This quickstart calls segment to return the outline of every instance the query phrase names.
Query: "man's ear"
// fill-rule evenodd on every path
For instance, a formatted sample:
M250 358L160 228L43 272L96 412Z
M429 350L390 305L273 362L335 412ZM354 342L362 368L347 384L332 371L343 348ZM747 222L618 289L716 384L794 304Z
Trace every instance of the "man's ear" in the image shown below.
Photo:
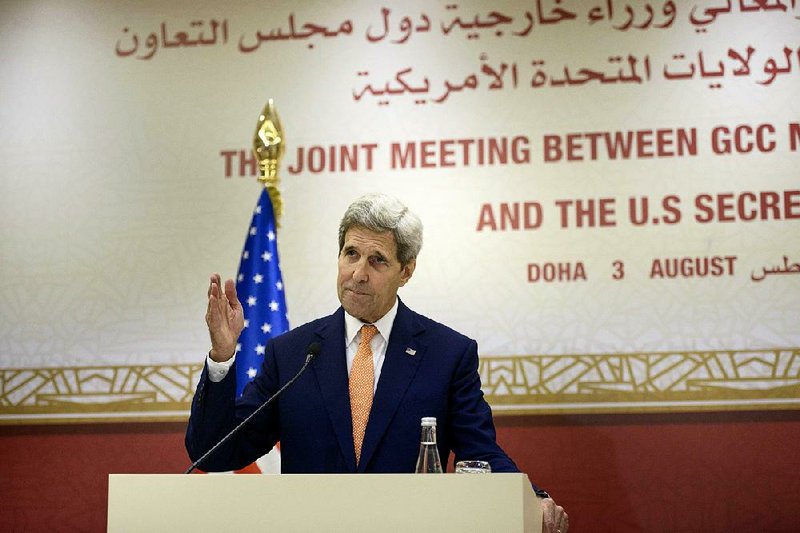
M400 282L400 286L403 286L409 281L413 274L416 266L416 259L412 258L407 264L402 267L401 272Z

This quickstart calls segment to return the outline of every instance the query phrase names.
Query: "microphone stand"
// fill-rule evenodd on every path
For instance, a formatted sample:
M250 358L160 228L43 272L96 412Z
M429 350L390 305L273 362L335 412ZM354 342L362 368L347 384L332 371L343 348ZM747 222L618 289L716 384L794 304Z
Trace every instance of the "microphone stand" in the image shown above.
M275 393L270 397L246 418L241 422L210 449L187 469L183 474L190 474L197 468L200 463L226 442L276 398L298 378L305 370L312 360L319 352L319 343L312 343L308 351L305 362L297 374Z

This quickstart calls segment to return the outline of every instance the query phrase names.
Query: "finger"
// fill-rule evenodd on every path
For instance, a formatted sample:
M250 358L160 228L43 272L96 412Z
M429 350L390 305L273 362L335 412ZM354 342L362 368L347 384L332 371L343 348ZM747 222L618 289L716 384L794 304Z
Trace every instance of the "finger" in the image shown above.
M220 275L217 273L213 273L209 278L208 298L212 295L212 288L213 290L215 283L218 288L220 285Z
M220 320L219 298L214 295L212 289L212 294L210 294L207 307L206 318L207 325L211 328L215 327L219 324Z
M223 298L221 298L220 275L216 273L210 275L208 297L208 303L206 317L206 321L209 327L217 327L227 312L227 301Z
M558 506L556 511L559 517L558 524L558 529L560 529L562 533L566 533L568 529L568 516L564 511L562 507Z
M236 286L232 279L228 279L225 283L225 295L231 307L235 309L241 307L237 297Z
M207 310L207 322L209 317L213 316L219 313L219 299L218 294L219 290L216 284L211 284L209 291Z

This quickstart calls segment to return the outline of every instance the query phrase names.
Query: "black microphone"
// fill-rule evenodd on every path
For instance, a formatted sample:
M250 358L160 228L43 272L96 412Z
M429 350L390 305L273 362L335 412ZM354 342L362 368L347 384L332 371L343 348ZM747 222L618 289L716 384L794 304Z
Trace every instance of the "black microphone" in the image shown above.
M310 363L319 353L321 349L320 343L316 342L312 342L307 349L307 353L305 362L302 367L292 379L290 380L233 429L213 446L201 457L190 466L183 474L189 474L195 470L198 465L235 434L253 418L264 408L268 405L296 380L305 370Z

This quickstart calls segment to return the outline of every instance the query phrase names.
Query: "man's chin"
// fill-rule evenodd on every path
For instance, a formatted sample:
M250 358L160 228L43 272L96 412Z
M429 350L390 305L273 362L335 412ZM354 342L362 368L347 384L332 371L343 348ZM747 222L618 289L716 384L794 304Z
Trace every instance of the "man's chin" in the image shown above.
M357 304L348 298L346 297L342 299L342 305L346 312L352 316L361 319L359 320L365 321L363 316L367 314L365 306Z

